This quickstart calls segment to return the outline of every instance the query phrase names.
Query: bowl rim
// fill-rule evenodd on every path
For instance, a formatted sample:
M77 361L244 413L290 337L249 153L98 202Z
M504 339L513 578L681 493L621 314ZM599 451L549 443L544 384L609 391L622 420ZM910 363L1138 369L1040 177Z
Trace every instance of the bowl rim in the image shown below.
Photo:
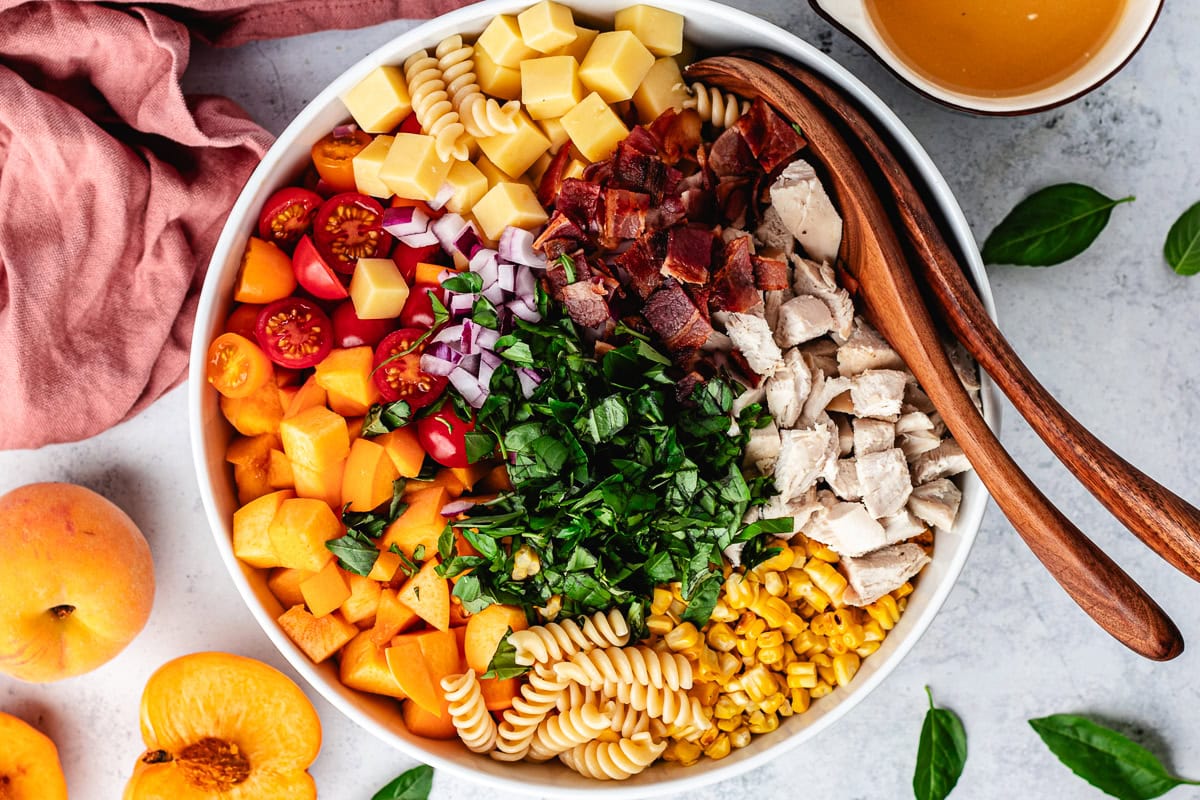
M205 436L203 403L208 387L204 374L209 333L229 299L220 290L221 278L233 253L244 248L242 226L258 212L251 205L256 193L272 180L289 150L307 133L321 112L377 65L401 61L404 56L448 34L467 29L492 15L522 9L530 0L483 0L421 23L364 56L316 95L287 125L246 182L225 223L211 259L198 304L191 351L188 394L190 438L199 489L211 531L229 575L259 625L286 660L312 688L352 722L408 756L475 783L520 794L565 797L648 797L694 789L742 774L768 762L825 731L853 709L891 674L929 627L954 588L980 528L989 497L973 472L965 480L979 485L969 508L965 500L954 535L962 539L939 584L931 587L927 605L906 636L874 673L862 677L853 690L814 722L779 738L747 758L731 761L711 761L708 768L694 767L650 784L599 782L575 786L503 777L476 772L448 758L404 740L347 699L285 635L257 597L232 549L229 520L219 510L210 468L211 458ZM963 253L982 301L994 320L996 311L987 277L968 223L947 183L916 138L883 101L841 65L794 34L749 13L709 0L657 0L654 5L686 15L708 15L735 32L728 37L770 47L811 64L823 77L840 85L889 130L912 164L915 177L928 187L929 194ZM994 385L982 375L984 416L993 429L1000 430L1000 406ZM616 0L590 0L618 10L624 3Z

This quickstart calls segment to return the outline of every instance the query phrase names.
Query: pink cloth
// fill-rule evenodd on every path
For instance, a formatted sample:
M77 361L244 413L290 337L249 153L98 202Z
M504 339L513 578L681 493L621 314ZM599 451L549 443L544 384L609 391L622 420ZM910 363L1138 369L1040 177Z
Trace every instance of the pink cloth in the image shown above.
M184 97L178 82L188 63L190 31L218 45L439 14L464 3L453 0L187 0L174 3L0 2L0 449L27 448L89 437L137 414L185 377L198 291L223 221L243 184L272 138L229 99L209 96Z

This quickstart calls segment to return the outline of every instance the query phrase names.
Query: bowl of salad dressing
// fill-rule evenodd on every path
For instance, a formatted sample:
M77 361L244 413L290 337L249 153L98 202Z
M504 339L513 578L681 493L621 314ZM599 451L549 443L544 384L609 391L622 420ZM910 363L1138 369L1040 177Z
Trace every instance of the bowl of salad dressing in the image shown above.
M1162 8L1161 0L870 0L810 0L818 12L865 47L900 78L930 98L959 109L989 115L1024 114L1051 108L1085 95L1119 72L1146 39Z

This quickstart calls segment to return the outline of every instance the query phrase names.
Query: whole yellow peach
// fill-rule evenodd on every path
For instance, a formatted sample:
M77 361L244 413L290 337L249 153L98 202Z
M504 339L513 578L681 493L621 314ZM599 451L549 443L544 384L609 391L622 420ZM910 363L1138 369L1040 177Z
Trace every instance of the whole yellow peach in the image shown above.
M49 738L19 718L0 712L0 774L0 798L7 800L64 800L68 797L66 785L56 746Z

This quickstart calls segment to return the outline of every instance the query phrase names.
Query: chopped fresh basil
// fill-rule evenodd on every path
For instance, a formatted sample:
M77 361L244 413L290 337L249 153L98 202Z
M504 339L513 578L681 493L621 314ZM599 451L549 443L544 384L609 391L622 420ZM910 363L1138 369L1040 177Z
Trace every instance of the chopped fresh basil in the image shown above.
M367 577L379 556L377 542L389 525L401 515L407 507L403 500L406 481L402 478L394 481L392 498L369 512L354 512L349 510L349 506L343 509L342 520L347 530L343 536L328 541L324 544L337 558L342 568L355 574Z
M516 650L508 639L513 632L510 626L499 642L487 670L481 677L485 679L495 678L500 679L513 678L525 674L530 668L521 665L516 662Z
M367 437L373 437L382 435L408 424L412 418L412 411L410 406L404 399L390 403L372 405L363 421L362 436Z

